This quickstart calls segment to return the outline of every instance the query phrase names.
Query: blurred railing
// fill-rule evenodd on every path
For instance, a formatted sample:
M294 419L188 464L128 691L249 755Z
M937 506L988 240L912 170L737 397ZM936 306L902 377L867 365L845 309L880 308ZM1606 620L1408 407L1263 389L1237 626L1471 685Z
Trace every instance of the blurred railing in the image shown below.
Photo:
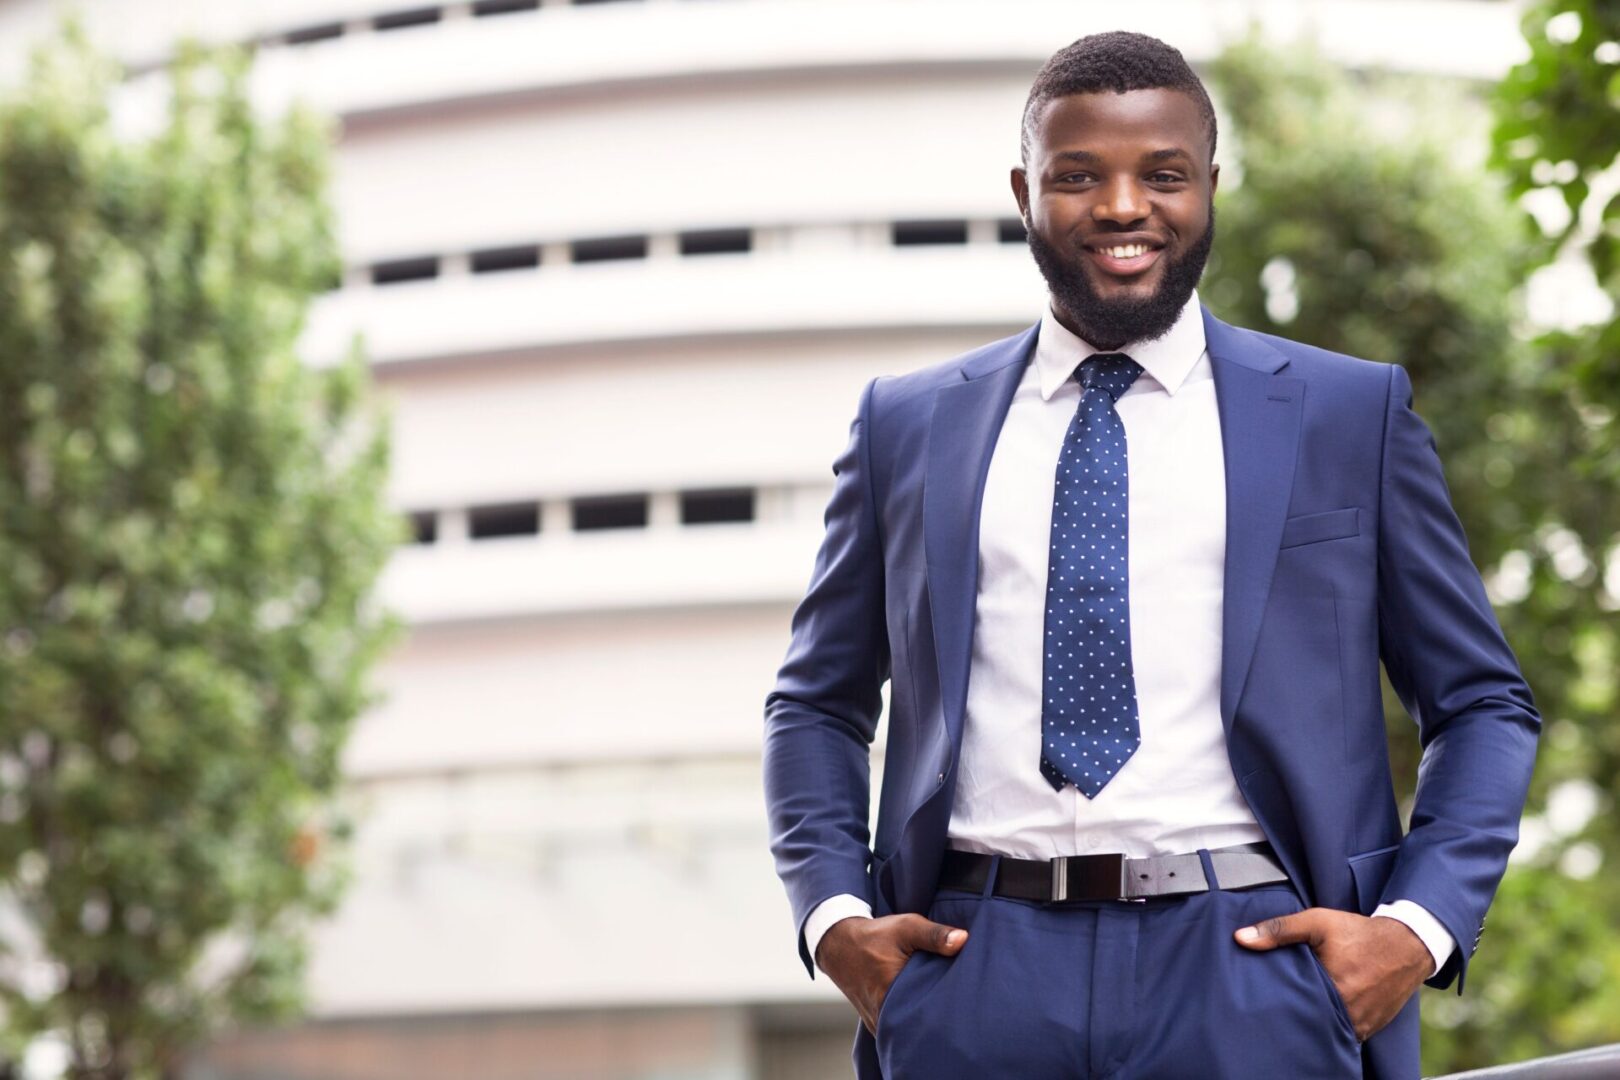
M1448 1075L1434 1080L1617 1080L1620 1076L1620 1043L1529 1061Z

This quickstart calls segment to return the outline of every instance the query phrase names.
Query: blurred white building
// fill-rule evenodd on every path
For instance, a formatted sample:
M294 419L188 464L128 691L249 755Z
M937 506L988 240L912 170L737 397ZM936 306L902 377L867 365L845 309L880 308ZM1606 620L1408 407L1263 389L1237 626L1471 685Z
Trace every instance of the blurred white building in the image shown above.
M366 809L353 891L317 941L311 975L316 1015L299 1029L228 1039L192 1071L197 1079L805 1078L847 1075L855 1018L827 979L807 980L768 853L759 770L762 705L786 646L789 616L807 581L838 454L865 379L929 364L1034 322L1044 299L1008 189L1021 107L1033 72L1055 48L1094 30L1130 27L1165 37L1198 64L1255 16L1281 37L1314 24L1324 45L1345 61L1494 79L1519 56L1516 3L1472 0L1090 4L977 0L476 0L85 0L91 34L140 73L161 68L178 32L263 44L254 88L268 107L298 96L343 117L335 191L348 279L317 305L305 343L311 363L334 361L357 329L396 412L395 506L414 517L419 542L398 552L384 590L412 631L380 675L390 699L360 725L346 764ZM57 9L47 0L0 0L0 80L15 81L28 46L53 30ZM135 116L157 80L135 74L125 92Z

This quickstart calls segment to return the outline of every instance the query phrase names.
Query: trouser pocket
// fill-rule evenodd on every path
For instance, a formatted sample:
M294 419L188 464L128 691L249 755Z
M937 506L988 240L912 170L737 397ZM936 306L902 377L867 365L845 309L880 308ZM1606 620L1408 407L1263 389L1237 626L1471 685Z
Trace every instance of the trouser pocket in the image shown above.
M1354 1024L1347 1007L1330 974L1309 944L1303 944L1293 947L1304 951L1308 961L1315 971L1343 1032L1359 1045L1361 1041L1355 1030Z

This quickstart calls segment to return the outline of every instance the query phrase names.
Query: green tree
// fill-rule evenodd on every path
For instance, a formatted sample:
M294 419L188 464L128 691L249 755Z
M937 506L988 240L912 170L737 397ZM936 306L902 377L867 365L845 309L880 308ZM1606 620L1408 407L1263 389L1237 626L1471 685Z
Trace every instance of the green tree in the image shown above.
M1524 544L1529 590L1503 617L1525 640L1541 680L1536 687L1552 722L1542 764L1543 786L1555 792L1590 791L1590 818L1546 848L1539 864L1568 869L1573 857L1586 880L1536 891L1529 882L1512 882L1536 920L1523 926L1530 969L1517 997L1504 1003L1503 1020L1508 1024L1542 1022L1549 1049L1563 1049L1620 1040L1620 825L1613 813L1620 790L1620 727L1613 722L1620 695L1620 599L1610 589L1620 572L1620 428L1614 420L1620 408L1620 212L1620 7L1610 0L1541 0L1527 8L1520 24L1531 55L1502 81L1495 94L1491 162L1507 180L1513 198L1547 198L1553 213L1519 215L1534 268L1558 261L1588 268L1608 303L1608 315L1579 329L1547 331L1530 342L1536 361L1539 422L1521 433L1542 447L1541 469L1514 487L1537 542Z
M354 719L373 698L365 677L398 626L372 599L373 584L402 530L383 497L388 455L387 418L371 405L361 359L321 372L301 364L294 350L310 296L338 277L326 184L329 128L299 110L273 121L256 118L245 91L248 55L182 50L165 123L151 138L119 137L108 112L119 74L73 28L34 56L27 87L0 104L0 876L0 1003L5 1054L15 1058L29 1039L50 1032L70 1046L74 1078L174 1077L187 1047L228 1021L286 1016L298 1009L307 924L333 907L346 877L341 854L349 823L338 793L340 751Z
M1547 726L1528 812L1535 855L1509 869L1463 995L1423 993L1425 1071L1440 1072L1516 1060L1620 1037L1611 865L1590 876L1590 852L1567 853L1587 837L1543 828L1548 793L1561 792L1566 808L1596 781L1612 792L1620 736L1601 720L1614 704L1614 632L1600 584L1600 555L1615 539L1614 382L1604 391L1575 377L1570 360L1527 338L1523 283L1540 256L1504 181L1485 169L1490 143L1489 87L1383 73L1342 71L1311 50L1271 51L1252 37L1226 51L1211 67L1211 80L1232 123L1236 175L1225 180L1218 196L1219 241L1202 290L1211 306L1236 322L1358 356L1404 364L1413 375L1415 406L1434 429L1452 498ZM1413 723L1385 683L1392 758L1404 806L1408 806L1419 753ZM1598 738L1611 747L1606 762L1591 751Z

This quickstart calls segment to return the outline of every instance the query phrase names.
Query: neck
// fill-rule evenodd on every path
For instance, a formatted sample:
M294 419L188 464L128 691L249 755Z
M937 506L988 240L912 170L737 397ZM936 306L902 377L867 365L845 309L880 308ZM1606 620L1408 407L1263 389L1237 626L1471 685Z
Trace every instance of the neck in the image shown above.
M1053 315L1060 324L1086 342L1103 351L1117 351L1127 344L1129 339L1106 340L1100 335L1087 327L1085 323L1055 301L1052 305Z

